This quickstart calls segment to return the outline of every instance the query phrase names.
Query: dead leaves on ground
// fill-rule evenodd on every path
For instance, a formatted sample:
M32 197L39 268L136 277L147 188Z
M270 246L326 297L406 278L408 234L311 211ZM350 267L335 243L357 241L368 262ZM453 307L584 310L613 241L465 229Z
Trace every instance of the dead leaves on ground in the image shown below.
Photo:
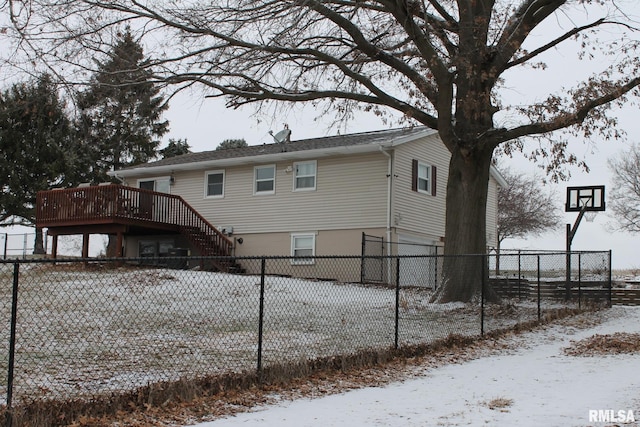
M615 332L617 333L603 335L597 334L582 340L572 342L571 346L564 349L564 354L572 356L591 356L606 355L627 354L640 353L640 333L635 333Z

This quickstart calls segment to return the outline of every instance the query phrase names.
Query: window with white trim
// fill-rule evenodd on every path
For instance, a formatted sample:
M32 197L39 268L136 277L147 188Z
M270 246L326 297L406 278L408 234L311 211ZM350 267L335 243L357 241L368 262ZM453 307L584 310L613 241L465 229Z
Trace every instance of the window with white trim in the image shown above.
M219 171L209 171L205 173L205 197L210 198L220 198L224 197L224 191L225 173L223 169Z
M265 166L258 166L254 168L254 194L275 194L275 165L267 165Z
M293 167L294 171L294 191L311 191L316 189L316 180L317 162L315 161L300 162L296 162Z
M315 234L291 234L291 255L295 258L291 260L292 264L314 264L315 260L312 258L296 258L299 257L313 257L315 254Z
M436 166L414 160L412 162L412 190L418 192L433 196L436 196Z
M417 186L419 192L423 192L429 194L431 193L431 166L423 163L418 163L418 169Z

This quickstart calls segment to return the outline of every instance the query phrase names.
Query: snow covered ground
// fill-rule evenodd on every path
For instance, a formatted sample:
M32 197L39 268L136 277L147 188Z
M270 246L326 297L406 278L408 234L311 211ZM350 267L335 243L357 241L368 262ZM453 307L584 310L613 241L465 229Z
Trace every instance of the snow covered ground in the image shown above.
M369 387L321 398L283 401L276 405L255 408L250 412L201 424L197 427L252 426L350 426L517 426L521 427L614 426L640 426L640 354L614 354L584 357L570 356L563 351L574 342L594 336L619 332L640 333L640 307L618 307L605 311L606 322L585 328L565 323L506 338L509 342L506 350L463 363L425 369L411 379L379 388Z

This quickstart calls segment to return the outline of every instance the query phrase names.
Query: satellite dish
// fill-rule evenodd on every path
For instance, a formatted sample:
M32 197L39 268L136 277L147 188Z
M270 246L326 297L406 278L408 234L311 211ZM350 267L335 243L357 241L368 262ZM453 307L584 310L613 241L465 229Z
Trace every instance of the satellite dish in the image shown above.
M271 134L276 143L286 143L290 141L291 130L285 125L285 129L282 130L278 132L274 135L272 131L268 132Z

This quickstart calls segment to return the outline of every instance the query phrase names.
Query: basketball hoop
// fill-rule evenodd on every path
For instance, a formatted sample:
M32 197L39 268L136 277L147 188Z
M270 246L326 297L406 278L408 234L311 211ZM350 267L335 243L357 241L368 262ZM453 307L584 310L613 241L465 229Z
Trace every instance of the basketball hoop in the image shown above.
M585 211L584 216L585 220L590 223L594 221L596 217L598 212L594 211Z

